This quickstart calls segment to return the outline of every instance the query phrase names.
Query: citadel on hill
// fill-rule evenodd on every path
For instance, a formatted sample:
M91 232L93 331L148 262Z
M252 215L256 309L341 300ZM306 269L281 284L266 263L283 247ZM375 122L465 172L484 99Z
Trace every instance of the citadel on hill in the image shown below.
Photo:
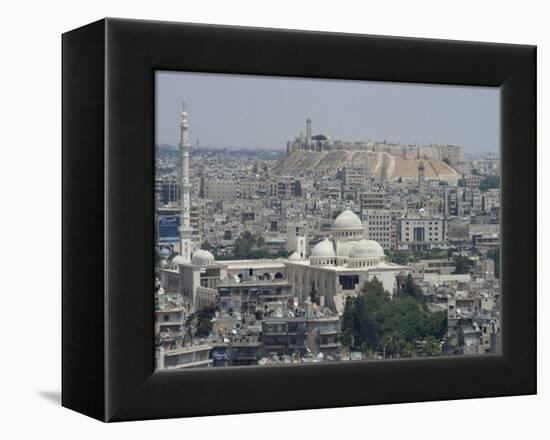
M454 145L404 145L392 143L368 141L352 142L332 139L322 134L312 135L312 121L308 118L306 122L306 130L293 140L287 143L287 156L275 167L275 171L282 174L316 170L324 171L333 174L344 165L352 163L356 166L361 166L373 175L385 180L410 179L416 178L419 161L424 160L426 167L426 180L436 180L449 181L455 184L463 170L464 164L464 153L462 147Z
M287 155L291 154L295 151L310 151L321 152L341 150L358 151L369 151L379 153L387 153L405 159L422 159L447 161L449 165L460 171L464 163L464 155L462 147L454 145L441 145L437 144L427 145L404 145L392 143L369 141L350 141L334 140L322 134L312 135L312 122L309 117L306 121L306 126L305 135L302 131L294 140L287 143Z

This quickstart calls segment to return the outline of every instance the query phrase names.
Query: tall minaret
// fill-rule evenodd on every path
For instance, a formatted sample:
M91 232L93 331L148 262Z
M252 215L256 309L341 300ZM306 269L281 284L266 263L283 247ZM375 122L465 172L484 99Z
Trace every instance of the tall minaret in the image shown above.
M312 122L310 118L308 117L306 121L306 140L309 141L311 140L312 136Z
M191 239L190 216L190 188L191 188L189 176L189 154L190 146L188 138L188 129L187 114L184 102L181 116L180 133L180 144L179 144L181 156L180 167L180 255L187 261L191 261Z

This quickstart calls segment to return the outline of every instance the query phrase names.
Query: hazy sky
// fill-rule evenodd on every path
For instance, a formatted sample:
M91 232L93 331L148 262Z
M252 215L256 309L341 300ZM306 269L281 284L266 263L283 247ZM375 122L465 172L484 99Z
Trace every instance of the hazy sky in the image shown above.
M305 79L298 78L168 72L156 72L156 143L177 145L179 141L179 125L182 101L186 103L190 127L189 135L192 146L199 138L201 146L225 146L284 149L287 142L304 130L306 117L311 117L313 134L322 134L346 141L383 140L405 143L449 143L463 146L466 152L497 152L499 147L499 89L487 87L425 85L360 81Z

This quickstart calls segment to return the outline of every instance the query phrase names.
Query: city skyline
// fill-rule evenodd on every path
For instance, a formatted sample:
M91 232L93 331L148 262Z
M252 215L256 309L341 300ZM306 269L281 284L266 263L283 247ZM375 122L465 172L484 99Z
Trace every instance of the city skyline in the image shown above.
M169 85L162 78L158 112L164 103L172 101L179 141L178 150L156 149L155 174L155 365L159 369L213 368L429 357L452 355L477 355L500 352L500 160L493 155L466 155L463 145L393 144L358 136L338 136L338 126L370 129L361 125L355 105L365 102L365 83L222 77L191 77L168 98ZM426 128L432 141L441 127L433 118L437 108L427 109L446 94L445 108L454 108L455 117L441 110L441 121L463 122L449 90L425 88L417 105L425 110L415 112L431 123ZM282 159L262 148L246 149L245 139L257 139L263 131L285 137L286 156ZM320 98L332 104L317 115L308 116L301 130L296 127L294 136L286 134L301 108L291 106L293 102L310 104ZM191 154L194 136L208 135L206 146L216 138L232 140L235 150L197 149ZM398 101L420 91L419 87L368 85L377 98L390 90ZM315 117L334 115L325 122L333 130L315 130ZM479 135L471 122L467 133ZM334 94L354 104L339 103ZM472 99L468 106L477 108L478 99ZM284 102L292 111L280 110ZM376 105L383 108L389 98Z
M183 100L191 113L190 143L194 146L198 139L201 146L271 149L284 150L287 142L304 130L307 116L313 120L313 134L323 134L346 141L363 141L367 140L395 142L406 144L423 144L436 143L461 145L466 153L499 153L499 89L491 87L465 86L453 86L300 78L173 72L156 72L156 144L178 145L178 120Z

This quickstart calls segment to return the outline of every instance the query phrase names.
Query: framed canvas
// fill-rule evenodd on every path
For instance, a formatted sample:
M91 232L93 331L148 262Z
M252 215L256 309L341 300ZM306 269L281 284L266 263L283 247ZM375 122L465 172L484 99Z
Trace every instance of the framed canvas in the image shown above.
M114 421L532 394L536 393L536 47L530 46L113 19L105 19L63 34L63 182L62 405L103 421ZM480 155L452 142L482 146Z

